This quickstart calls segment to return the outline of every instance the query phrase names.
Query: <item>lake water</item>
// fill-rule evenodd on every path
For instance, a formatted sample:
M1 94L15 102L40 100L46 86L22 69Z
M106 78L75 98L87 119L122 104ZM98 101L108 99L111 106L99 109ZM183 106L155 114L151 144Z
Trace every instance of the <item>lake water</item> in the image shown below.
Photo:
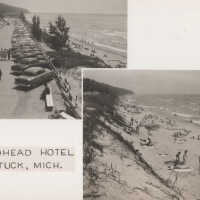
M193 115L200 115L200 95L139 95L141 96L136 96L136 100L137 104L148 106L151 106L163 109L165 109L171 112L175 112Z
M70 26L70 35L75 38L88 41L93 42L97 45L106 47L119 52L123 52L123 53L127 51L127 15L119 15L87 14L59 14L39 13L35 13L40 17L41 23L42 28L48 28L49 22L54 22L58 15L62 15L66 20L68 26ZM29 14L26 16L29 21L31 21L33 14Z

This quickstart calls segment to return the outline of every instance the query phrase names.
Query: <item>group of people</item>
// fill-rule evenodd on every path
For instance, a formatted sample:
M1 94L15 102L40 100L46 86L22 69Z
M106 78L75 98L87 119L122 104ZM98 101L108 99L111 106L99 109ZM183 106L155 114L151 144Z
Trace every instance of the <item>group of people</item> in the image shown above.
M134 132L137 134L139 134L139 129L141 125L141 123L137 120L132 117L130 120L130 128L131 126L133 130L134 128Z
M79 43L72 42L72 44L74 47L75 48L82 49L87 51L91 53L89 55L93 57L95 56L97 52L96 51L95 47L94 42L90 42L85 40L81 40L80 42L79 40ZM104 57L107 57L107 55L104 55Z
M10 49L2 48L1 47L0 54L0 60L10 60L11 58L11 49L9 48Z

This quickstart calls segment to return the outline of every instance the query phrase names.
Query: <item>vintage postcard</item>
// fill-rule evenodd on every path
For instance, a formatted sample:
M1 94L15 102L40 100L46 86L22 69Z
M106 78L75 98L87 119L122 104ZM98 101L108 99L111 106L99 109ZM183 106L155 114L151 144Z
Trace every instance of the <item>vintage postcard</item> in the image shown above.
M11 0L1 0L0 3L0 118L9 119L80 119L82 111L82 92L81 68L125 68L127 64L127 0L108 1L74 0L67 1Z
M146 200L199 199L200 195L199 189L200 161L200 153L199 149L200 135L200 95L199 91L200 83L199 79L200 71L185 71L127 70L84 70L84 134L83 151L84 157L83 161L84 171L84 199L131 200Z

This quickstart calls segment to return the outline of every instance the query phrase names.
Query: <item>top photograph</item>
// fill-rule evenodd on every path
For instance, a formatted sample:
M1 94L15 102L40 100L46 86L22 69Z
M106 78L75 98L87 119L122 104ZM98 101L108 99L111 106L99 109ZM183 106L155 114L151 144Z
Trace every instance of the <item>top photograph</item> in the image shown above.
M54 1L42 0L0 0L0 119L82 119L82 76L81 69L90 68L127 68L127 0L60 0Z

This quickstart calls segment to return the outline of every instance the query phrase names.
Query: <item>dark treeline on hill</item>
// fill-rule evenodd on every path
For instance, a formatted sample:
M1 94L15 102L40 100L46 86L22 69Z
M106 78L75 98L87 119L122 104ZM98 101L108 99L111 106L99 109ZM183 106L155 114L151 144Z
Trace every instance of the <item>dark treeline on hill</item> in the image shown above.
M30 12L26 9L13 6L2 3L0 3L0 15L3 16L19 16L21 12L26 13Z
M84 92L99 92L103 94L108 94L116 97L121 95L132 94L133 94L133 92L129 90L123 88L115 87L114 87L110 85L98 82L91 79L85 78L83 84L84 82Z
M97 143L96 140L95 130L96 130L99 124L103 123L99 121L100 117L104 117L104 118L112 123L112 121L119 124L124 123L122 117L117 113L115 104L116 105L119 96L124 95L131 95L135 94L132 91L125 89L98 82L87 78L83 79L84 100L84 127L83 125L84 131L84 138L83 142L84 158L83 156L84 169L87 169L87 167L94 159L95 155L95 151L92 149L97 149L103 151L103 146Z
M125 89L111 86L107 84L101 83L87 78L83 80L83 86L84 94L88 92L92 92L85 95L84 96L84 106L94 107L97 113L93 112L93 115L94 113L97 117L99 115L111 114L112 117L115 112L115 105L118 100L118 97L122 95L132 95L134 94L132 91Z
M61 49L65 47L65 48L69 48L69 33L70 27L67 26L66 20L62 16L58 16L57 21L56 19L55 23L50 22L49 25L50 42L52 47L57 50Z

